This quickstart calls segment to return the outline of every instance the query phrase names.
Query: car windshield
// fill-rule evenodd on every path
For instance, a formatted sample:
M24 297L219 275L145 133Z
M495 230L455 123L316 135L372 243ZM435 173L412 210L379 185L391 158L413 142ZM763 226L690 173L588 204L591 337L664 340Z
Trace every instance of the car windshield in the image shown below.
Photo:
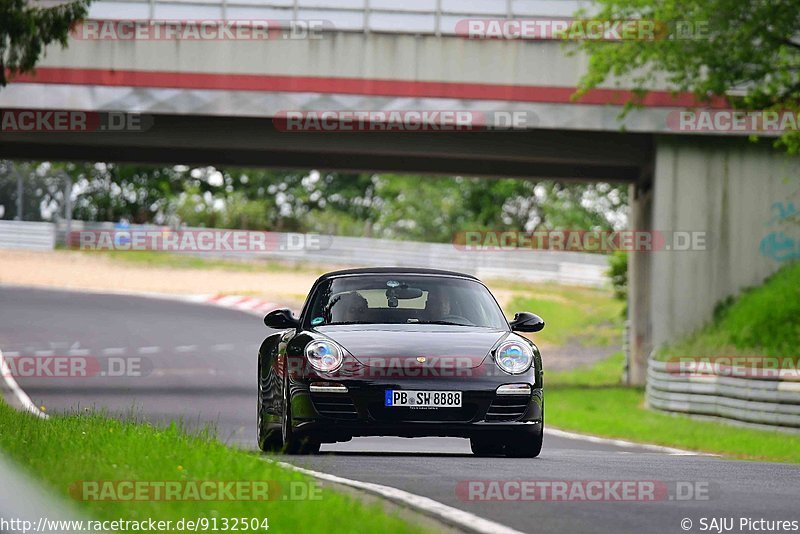
M422 275L390 275L377 275L346 276L325 281L318 288L306 313L305 323L310 326L345 324L437 324L461 326L473 326L508 330L508 325L498 305L486 287L473 280L442 276Z

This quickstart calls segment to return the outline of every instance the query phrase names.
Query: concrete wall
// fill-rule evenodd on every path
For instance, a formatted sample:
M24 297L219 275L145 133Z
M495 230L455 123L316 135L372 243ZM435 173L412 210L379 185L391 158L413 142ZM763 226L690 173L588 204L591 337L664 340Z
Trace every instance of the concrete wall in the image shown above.
M756 144L743 140L715 138L658 137L654 175L653 228L659 230L708 231L708 248L703 251L662 251L652 253L651 306L652 341L655 347L694 330L710 320L716 303L748 286L757 285L786 262L800 258L800 227L797 210L800 205L800 160L788 158L765 141Z

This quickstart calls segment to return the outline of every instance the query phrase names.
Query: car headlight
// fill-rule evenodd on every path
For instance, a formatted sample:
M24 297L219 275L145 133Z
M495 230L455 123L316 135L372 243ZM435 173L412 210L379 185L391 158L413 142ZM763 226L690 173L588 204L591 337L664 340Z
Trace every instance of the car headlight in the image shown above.
M533 362L533 352L530 346L523 342L513 340L502 343L497 349L495 353L495 360L500 368L510 374L518 374L523 373L529 369Z
M318 371L327 372L335 371L341 366L343 359L342 350L334 343L324 340L316 340L309 342L305 349L305 355L311 366Z

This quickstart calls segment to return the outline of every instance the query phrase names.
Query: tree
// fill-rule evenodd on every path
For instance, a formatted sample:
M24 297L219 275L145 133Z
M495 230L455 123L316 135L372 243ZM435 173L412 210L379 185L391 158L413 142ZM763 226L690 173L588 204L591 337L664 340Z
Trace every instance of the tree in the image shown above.
M585 40L579 46L589 54L588 70L579 82L579 95L603 83L614 81L617 86L633 84L634 98L628 102L623 114L641 102L641 98L662 78L675 90L692 92L702 101L708 101L715 97L726 97L735 108L750 111L798 111L800 99L800 2L796 0L596 0L600 11L592 15L592 19L615 21L639 19L655 22L660 30L654 39L611 41ZM794 130L785 132L779 142L794 155L800 149L800 132Z
M64 197L64 181L61 177L52 173L49 164L45 163L16 162L13 167L16 172L12 172L12 162L5 160L0 160L0 219L12 220L18 217L17 206L18 183L17 174L22 177L23 220L32 221L40 221L63 211Z
M54 167L56 173L60 167L73 176L77 194L74 202L73 215L76 219L92 221L115 221L125 219L132 223L145 223L150 222L165 223L169 214L169 202L191 178L184 175L181 169L173 167L164 168L151 166L129 165L119 165L111 163L69 163Z
M78 0L47 8L34 7L28 0L0 0L0 87L7 86L7 76L31 71L41 56L45 47L52 42L58 42L65 48L71 27L78 21L86 16L90 0Z

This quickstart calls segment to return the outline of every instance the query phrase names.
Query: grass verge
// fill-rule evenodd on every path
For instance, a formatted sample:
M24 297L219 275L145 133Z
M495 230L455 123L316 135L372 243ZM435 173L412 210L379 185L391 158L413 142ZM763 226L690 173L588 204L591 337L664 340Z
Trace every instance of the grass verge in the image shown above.
M529 286L511 286L512 290L521 291L511 302L509 309L516 311L529 311L541 316L546 322L547 327L536 335L536 340L551 345L564 345L570 342L576 342L583 346L595 346L606 347L620 344L624 322L623 313L625 303L614 298L611 290L572 286L546 285L542 284L533 292Z
M350 496L317 486L309 477L262 460L259 456L227 447L213 438L210 433L187 434L175 425L163 430L144 423L116 420L93 414L70 415L41 420L29 414L16 411L0 401L0 428L14 430L0 432L0 450L60 495L72 499L85 509L92 518L103 520L169 520L215 518L220 522L225 518L268 518L268 525L282 532L302 532L313 526L315 532L420 532L421 528L386 513L377 504L369 506ZM188 492L195 481L228 482L237 481L269 483L269 500L106 500L82 500L82 488L91 488L80 481L143 481L147 482L184 481ZM101 488L118 488L117 492L106 495L123 496L123 487L103 484Z
M786 266L767 279L763 285L745 290L738 296L720 303L715 310L713 321L703 329L660 351L657 357L663 360L674 358L736 356L780 357L779 362L797 364L800 360L798 349L800 345L800 261Z
M800 463L800 435L750 429L644 409L644 391L640 388L631 388L620 385L620 377L624 360L622 353L617 354L590 367L545 374L548 424L561 429L603 436L719 454L729 458Z

